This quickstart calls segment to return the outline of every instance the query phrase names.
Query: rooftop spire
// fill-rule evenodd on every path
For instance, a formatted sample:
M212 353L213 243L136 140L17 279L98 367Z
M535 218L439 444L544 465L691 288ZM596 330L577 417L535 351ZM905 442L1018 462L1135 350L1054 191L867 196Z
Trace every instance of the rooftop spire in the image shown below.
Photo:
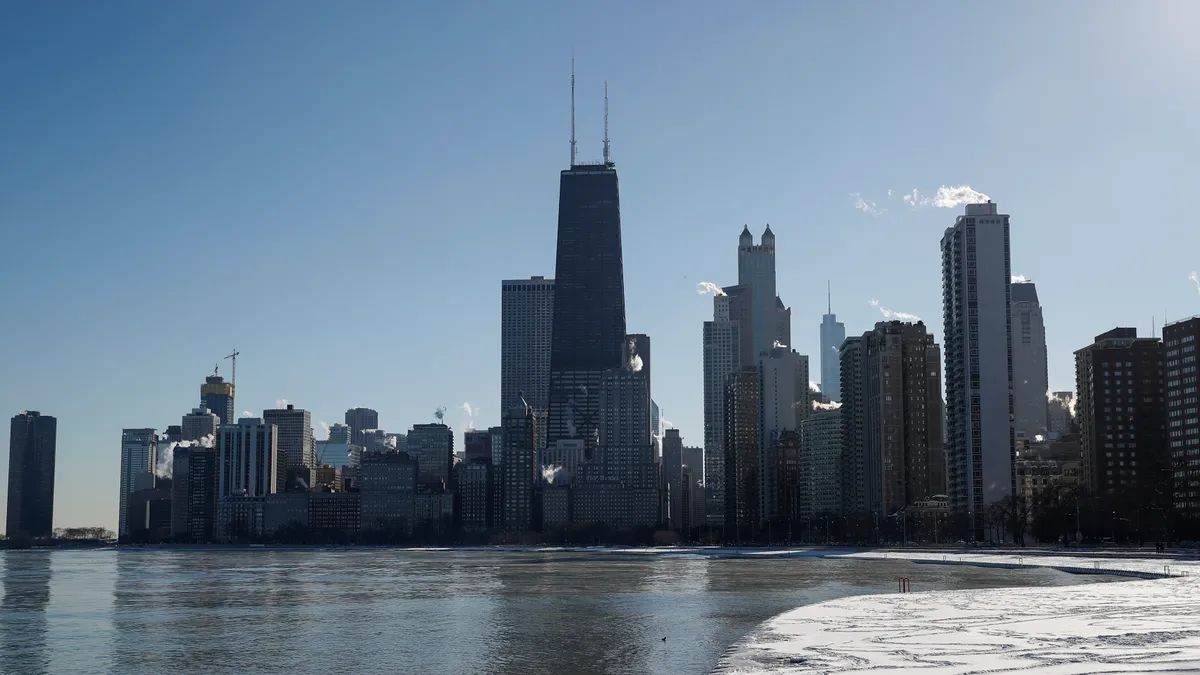
M572 55L571 66L571 134L570 145L571 151L570 166L576 166L576 139L575 116L575 83L574 58Z
M827 313L832 315L831 306L831 281L827 279Z
M604 113L604 127L603 150L603 157L605 165L611 164L610 145L608 134L608 114L609 108L608 83L606 79L605 84Z

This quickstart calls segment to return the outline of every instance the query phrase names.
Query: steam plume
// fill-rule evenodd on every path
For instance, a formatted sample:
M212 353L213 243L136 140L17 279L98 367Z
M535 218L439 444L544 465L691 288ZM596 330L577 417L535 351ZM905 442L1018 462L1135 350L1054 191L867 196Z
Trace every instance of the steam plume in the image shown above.
M473 409L469 402L464 402L460 405L460 409L467 415L467 420L465 426L466 430L472 430L475 428L474 419L478 414L478 409Z
M275 404L277 409L285 409L288 404L288 400L284 398L276 399Z
M855 200L855 208L874 217L878 217L884 213L887 209L879 209L874 201L861 198L860 193L849 193Z
M565 483L569 477L569 473L564 466L556 465L547 465L542 467L542 475L543 481L549 484L558 484Z
M809 387L810 391L818 393L823 393L820 387L815 381L809 380Z
M788 348L788 345L784 344L780 341L776 339L773 343L773 348L777 348L786 349Z
M323 438L315 438L315 440L328 440L330 436L330 425L323 421L318 421L318 425L319 425L323 432L324 436Z
M699 295L726 296L726 294L721 287L714 283L705 281L697 283L697 291Z
M436 408L434 415L436 419L440 422L444 420L446 409L443 405Z
M956 186L943 186L938 189L933 197L923 196L915 189L910 193L905 193L902 198L904 202L913 207L922 206L933 206L939 208L954 208L962 204L981 203L989 201L989 196L966 185Z
M1022 275L1014 275L1010 277L1010 283L1025 283L1029 282L1029 279Z
M662 420L662 424L664 429L668 429L675 428L675 425L670 421L664 418Z
M249 418L254 416L251 412L247 410L243 410L240 417Z
M1196 271L1192 271L1188 278L1195 283L1198 293L1200 293L1200 277Z
M640 371L644 365L643 361L636 351L636 341L632 339L628 341L629 360L628 364L631 371L636 373Z
M918 315L902 312L898 312L882 307L876 299L870 299L869 304L873 307L877 307L886 320L899 320L903 321L916 322L921 320Z
M838 409L843 405L839 402L824 403L817 401L813 401L812 406L814 410L834 410Z

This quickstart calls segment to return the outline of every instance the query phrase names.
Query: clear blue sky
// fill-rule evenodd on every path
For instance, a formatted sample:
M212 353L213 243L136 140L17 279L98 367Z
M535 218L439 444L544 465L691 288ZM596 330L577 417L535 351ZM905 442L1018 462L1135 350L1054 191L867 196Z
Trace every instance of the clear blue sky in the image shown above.
M463 401L479 409L477 426L499 422L499 280L553 272L558 173L568 163L568 62L576 54L581 160L601 156L603 80L611 81L611 142L621 178L628 327L652 335L653 394L690 445L702 442L701 325L712 310L697 281L736 282L736 238L745 222L757 236L768 222L777 236L780 294L793 309L794 346L815 356L827 278L833 281L834 309L853 335L881 317L868 301L923 317L941 340L940 237L956 210L906 205L900 194L966 184L991 196L1012 219L1013 271L1036 280L1046 313L1052 388L1073 389L1072 352L1115 324L1150 329L1151 316L1200 314L1200 296L1187 275L1200 267L1200 234L1188 204L1199 183L1200 2L1127 2L385 3L263 2L246 3L7 3L0 7L0 242L0 412L37 409L59 417L56 525L116 525L120 429L174 424L197 403L199 385L224 354L240 349L238 407L259 413L283 397L332 424L352 405L374 406L388 430L404 430L446 405L451 426L464 427ZM852 192L874 202L881 216L857 210Z

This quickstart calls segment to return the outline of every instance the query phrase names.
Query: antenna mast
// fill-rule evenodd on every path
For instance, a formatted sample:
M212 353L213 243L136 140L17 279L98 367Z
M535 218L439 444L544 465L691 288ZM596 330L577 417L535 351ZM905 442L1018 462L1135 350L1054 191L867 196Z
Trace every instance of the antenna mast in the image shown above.
M827 313L832 315L831 308L831 281L827 279Z
M609 108L608 83L606 79L605 84L604 113L604 127L603 154L604 162L606 166L611 164L610 145L608 134L608 118Z
M570 142L571 154L570 163L572 167L576 165L576 140L575 117L575 83L574 60L572 56L571 67L571 138Z

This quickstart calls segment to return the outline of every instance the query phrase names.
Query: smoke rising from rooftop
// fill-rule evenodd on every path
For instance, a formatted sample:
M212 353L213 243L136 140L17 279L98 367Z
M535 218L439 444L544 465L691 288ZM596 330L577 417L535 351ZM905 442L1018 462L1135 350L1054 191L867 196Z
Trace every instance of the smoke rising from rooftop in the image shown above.
M706 281L702 281L697 284L697 293L701 295L724 296L726 294L720 286L714 283Z
M850 193L850 196L855 199L854 208L874 217L879 217L887 210L878 208L875 201L862 198L860 193Z
M884 307L875 299L870 299L869 304L873 307L877 307L886 320L896 320L912 322L917 322L921 320L919 316L909 313L893 311Z
M824 403L819 401L813 401L812 406L813 410L834 410L838 409L843 405L839 402Z
M1196 271L1192 271L1188 278L1195 284L1197 288L1197 292L1200 293L1200 276Z

